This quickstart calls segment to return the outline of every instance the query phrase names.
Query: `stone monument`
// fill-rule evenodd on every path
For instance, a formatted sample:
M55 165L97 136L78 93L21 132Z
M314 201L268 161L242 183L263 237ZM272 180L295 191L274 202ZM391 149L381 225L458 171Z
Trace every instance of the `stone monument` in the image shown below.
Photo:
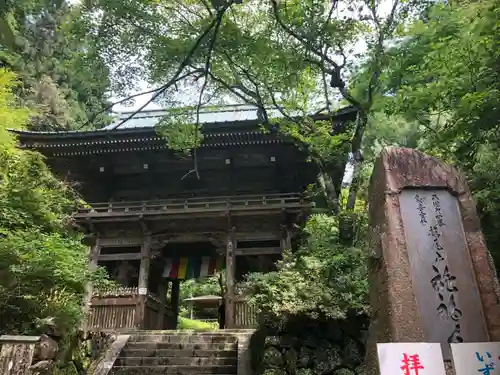
M370 295L372 310L372 319L367 348L366 371L371 374L378 374L376 343L397 342L429 342L440 343L445 361L451 360L450 343L500 341L500 289L491 256L487 250L474 204L466 183L455 168L416 150L403 148L385 148L376 161L370 183L369 204L371 234Z

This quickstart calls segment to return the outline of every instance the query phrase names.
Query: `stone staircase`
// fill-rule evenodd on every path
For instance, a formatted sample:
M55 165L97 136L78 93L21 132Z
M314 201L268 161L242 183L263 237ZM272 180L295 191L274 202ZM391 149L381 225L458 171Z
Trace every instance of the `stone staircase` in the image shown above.
M167 333L141 332L132 335L116 359L109 374L114 375L162 374L173 375L199 375L206 374L229 375L236 375L238 370L238 338L234 335L215 332L206 333L196 332L174 332Z

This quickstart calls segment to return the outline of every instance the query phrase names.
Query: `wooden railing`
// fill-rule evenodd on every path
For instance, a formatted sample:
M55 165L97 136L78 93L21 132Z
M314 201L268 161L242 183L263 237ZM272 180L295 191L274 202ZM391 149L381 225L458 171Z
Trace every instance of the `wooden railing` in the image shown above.
M235 316L234 319L234 328L253 328L257 326L257 312L254 306L248 304L245 299L236 299L234 303L235 304L234 309Z
M142 201L110 202L102 203L91 203L90 207L80 208L77 213L77 217L91 217L114 216L118 215L123 216L135 215L140 214L144 215L171 214L193 212L215 212L222 211L271 209L288 208L296 208L309 207L312 205L303 199L303 195L296 193L260 195L213 197L198 197L185 199Z
M139 295L138 288L119 288L109 291L94 293L91 302L90 313L87 322L87 329L91 331L121 330L144 329L154 329L173 328L175 319L170 307L166 306L162 309L159 301L153 295L143 296ZM163 319L159 318L159 313L163 313ZM141 308L144 308L144 314L141 313Z
M140 302L138 293L137 295L121 296L103 296L93 297L91 305L90 314L88 322L87 329L93 331L134 329L136 326L136 312L139 302Z

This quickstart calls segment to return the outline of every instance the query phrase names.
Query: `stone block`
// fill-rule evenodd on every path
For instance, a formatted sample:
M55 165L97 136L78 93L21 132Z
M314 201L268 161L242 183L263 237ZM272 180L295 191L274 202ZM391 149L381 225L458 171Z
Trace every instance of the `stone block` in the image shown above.
M52 360L56 358L59 348L59 346L57 342L46 334L41 334L39 342L37 342L35 346L34 359L35 361L39 361Z
M437 159L412 149L398 148L385 148L377 159L370 182L369 204L371 235L370 298L372 309L372 320L369 333L366 368L368 374L377 374L376 343L395 342L441 342L445 361L451 358L449 347L450 342L500 341L500 297L497 277L481 231L479 220L472 197L464 179L455 168Z

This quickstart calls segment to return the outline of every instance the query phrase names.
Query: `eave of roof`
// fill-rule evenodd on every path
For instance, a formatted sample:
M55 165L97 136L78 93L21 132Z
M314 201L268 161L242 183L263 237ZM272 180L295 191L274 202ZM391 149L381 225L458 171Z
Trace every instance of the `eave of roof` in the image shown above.
M112 137L125 137L132 136L137 137L155 134L155 125L142 126L138 127L127 127L116 129L111 129L112 124L106 128L95 130L75 130L55 132L45 132L9 129L13 133L18 135L26 140L31 139L54 141L61 139L72 139ZM230 121L208 122L202 124L204 133L217 133L229 130L246 129L260 125L261 121L256 118L248 118L244 119L234 119ZM357 110L354 106L349 106L340 109L332 115L340 121L352 119L356 116ZM140 119L149 118L160 118L165 115L165 110L154 110L141 114L136 114ZM317 121L327 120L331 119L331 115L327 114L315 114L310 117ZM122 118L128 115L127 113L121 113ZM226 110L222 112L230 113Z
M123 137L120 139L105 139L101 138L92 140L84 139L62 139L58 142L44 142L21 143L21 148L31 148L36 149L46 154L50 154L54 156L76 156L106 154L141 151L151 151L164 150L169 148L166 140L157 135L129 138ZM276 134L266 134L260 130L255 132L240 132L208 134L202 142L199 148L228 148L241 147L255 145L273 145L291 141L286 137L280 136Z
M206 295L204 296L192 297L184 299L185 302L217 302L223 299L222 298L222 297L214 295Z

